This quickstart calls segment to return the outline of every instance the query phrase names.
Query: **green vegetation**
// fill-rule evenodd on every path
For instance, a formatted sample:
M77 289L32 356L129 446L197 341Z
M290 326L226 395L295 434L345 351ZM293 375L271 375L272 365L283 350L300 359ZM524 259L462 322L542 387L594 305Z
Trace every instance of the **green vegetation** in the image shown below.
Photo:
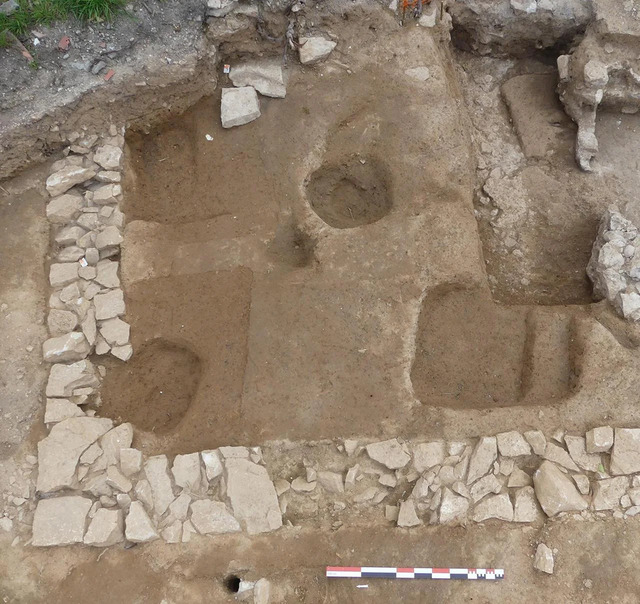
M7 30L19 37L25 35L29 29L39 25L47 25L57 20L71 17L75 17L83 21L107 21L112 19L125 8L126 0L18 0L19 8L9 15L0 14L0 46L7 45L7 36L3 33Z

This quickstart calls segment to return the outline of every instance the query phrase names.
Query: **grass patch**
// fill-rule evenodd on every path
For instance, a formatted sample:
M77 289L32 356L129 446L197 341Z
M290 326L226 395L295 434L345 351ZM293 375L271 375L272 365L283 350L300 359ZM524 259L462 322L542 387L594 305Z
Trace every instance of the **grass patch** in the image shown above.
M18 0L19 8L9 15L0 14L0 34L7 30L19 37L23 36L32 28L39 25L48 25L55 21L67 18L74 17L82 21L90 21L99 22L112 20L116 15L124 10L126 0ZM0 38L0 46L2 43L2 38Z

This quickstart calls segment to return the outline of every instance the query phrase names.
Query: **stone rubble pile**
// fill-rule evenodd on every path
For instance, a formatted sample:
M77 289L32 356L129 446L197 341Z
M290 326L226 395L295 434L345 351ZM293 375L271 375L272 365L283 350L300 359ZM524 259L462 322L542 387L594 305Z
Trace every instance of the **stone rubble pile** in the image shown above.
M611 206L605 213L601 221L587 269L587 273L593 284L594 296L598 299L607 299L622 317L628 320L636 321L640 320L640 253L635 252L640 244L637 227L624 217L615 207Z

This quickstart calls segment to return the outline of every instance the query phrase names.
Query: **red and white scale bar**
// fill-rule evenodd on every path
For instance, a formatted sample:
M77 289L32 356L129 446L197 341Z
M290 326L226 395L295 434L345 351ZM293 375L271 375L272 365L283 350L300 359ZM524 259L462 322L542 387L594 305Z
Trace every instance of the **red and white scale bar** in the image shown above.
M388 567L339 567L327 566L326 571L326 577L333 578L379 578L402 579L440 579L487 580L496 580L504 578L504 569L442 568L410 568Z

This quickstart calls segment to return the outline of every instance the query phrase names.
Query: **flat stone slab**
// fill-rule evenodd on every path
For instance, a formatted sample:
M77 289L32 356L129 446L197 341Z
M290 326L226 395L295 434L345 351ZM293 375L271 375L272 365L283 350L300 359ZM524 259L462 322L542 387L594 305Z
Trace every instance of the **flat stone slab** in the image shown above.
M92 504L90 499L78 495L48 499L39 500L35 513L32 530L33 535L32 546L51 546L66 545L83 542L86 519Z
M337 43L320 36L315 36L313 37L301 37L299 40L300 45L299 50L300 63L307 65L319 62L327 58L336 47Z
M286 94L286 88L281 59L264 59L266 60L250 61L232 67L229 76L234 86L239 87L251 86L262 95L277 98L284 98Z
M261 115L259 102L257 93L253 87L247 86L236 88L223 88L221 100L221 120L223 128L229 128L243 125L255 120Z
M200 534L221 534L235 532L239 532L241 529L240 525L233 515L229 513L224 503L210 500L195 500L191 505L191 522Z

